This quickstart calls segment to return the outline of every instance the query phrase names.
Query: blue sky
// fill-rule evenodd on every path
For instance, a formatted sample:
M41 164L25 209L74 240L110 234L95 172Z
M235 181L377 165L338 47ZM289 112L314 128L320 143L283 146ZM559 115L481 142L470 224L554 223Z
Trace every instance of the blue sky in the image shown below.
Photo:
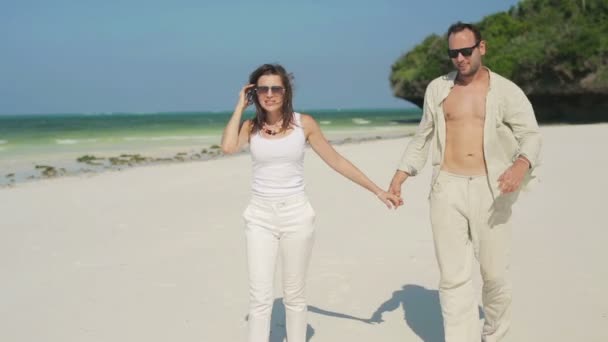
M388 0L363 1L351 0L274 1L186 0L160 1L144 0L67 1L63 0L47 1L4 1L0 15L0 39L2 43L0 63L0 114L47 113L194 111L232 110L239 90L255 67L266 62L281 62L295 77L295 109L346 108L405 108L412 105L393 97L388 80L391 64L431 33L443 34L449 25L458 20L475 22L490 14L510 8L517 0L406 1Z

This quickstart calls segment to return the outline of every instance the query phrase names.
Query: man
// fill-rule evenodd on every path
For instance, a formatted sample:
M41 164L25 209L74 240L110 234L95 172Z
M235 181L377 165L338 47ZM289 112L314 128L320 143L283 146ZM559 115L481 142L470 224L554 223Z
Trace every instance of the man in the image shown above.
M418 130L405 150L400 164L390 184L389 192L401 196L401 186L408 177L416 175L426 162L429 150L433 145L433 172L430 198L431 222L440 274L439 292L445 331L445 342L476 342L480 340L479 315L472 285L472 258L474 254L479 261L483 283L482 297L485 321L481 334L482 341L492 342L502 340L510 324L511 290L508 279L511 228L509 222L512 207L521 187L531 178L531 173L538 163L541 139L532 106L520 88L513 83L483 66L482 59L486 52L486 43L475 26L458 22L450 27L447 34L449 47L448 54L457 70L432 81L426 89L422 117Z

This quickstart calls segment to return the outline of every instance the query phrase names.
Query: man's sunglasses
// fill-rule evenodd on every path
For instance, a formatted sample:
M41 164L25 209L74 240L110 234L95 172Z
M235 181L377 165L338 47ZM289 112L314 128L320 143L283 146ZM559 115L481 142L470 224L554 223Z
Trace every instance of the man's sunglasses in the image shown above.
M471 56L475 48L479 46L480 42L479 40L475 45L470 47L458 49L448 49L448 54L450 58L457 58L458 54L462 54L463 57L467 57Z
M265 95L269 93L269 90L272 95L283 95L285 91L285 88L281 86L258 86L255 88L258 95Z

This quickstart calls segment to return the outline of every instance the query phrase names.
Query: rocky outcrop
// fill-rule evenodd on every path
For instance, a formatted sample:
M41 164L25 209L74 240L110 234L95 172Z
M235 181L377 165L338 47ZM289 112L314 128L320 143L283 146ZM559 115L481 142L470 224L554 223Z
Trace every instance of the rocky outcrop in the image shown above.
M608 122L608 38L608 0L594 1L550 0L524 0L508 11L490 15L477 24L489 46L483 63L491 69L513 81L523 89L533 105L539 123L575 123ZM393 64L390 80L394 95L422 107L425 88L431 80L452 70L451 61L446 55L447 37L432 34Z
M608 94L587 92L581 93L557 94L527 94L534 108L538 122L543 123L585 123L608 122ZM423 92L409 96L399 96L402 98L422 108L423 104Z

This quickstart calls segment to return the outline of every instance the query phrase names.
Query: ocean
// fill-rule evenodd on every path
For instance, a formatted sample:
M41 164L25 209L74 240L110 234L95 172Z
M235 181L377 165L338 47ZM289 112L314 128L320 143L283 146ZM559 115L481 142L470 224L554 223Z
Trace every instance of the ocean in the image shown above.
M163 113L111 113L77 114L0 115L0 186L26 180L121 168L140 164L217 158L219 154L219 145L223 129L232 112L167 112ZM403 136L411 133L419 121L422 112L418 109L355 109L351 110L320 110L302 111L313 116L319 123L324 133L332 143L364 139ZM246 111L243 118L250 118L254 112Z

